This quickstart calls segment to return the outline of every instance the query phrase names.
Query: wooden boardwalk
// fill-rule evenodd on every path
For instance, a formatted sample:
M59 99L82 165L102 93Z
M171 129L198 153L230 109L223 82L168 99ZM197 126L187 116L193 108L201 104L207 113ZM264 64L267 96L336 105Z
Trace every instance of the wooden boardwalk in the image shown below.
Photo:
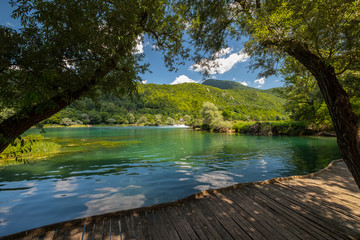
M343 161L336 161L320 172L303 177L294 177L275 179L268 181L255 183L241 184L222 189L202 192L179 201L150 207L118 212L60 223L0 238L5 239L124 239L232 239L360 239L360 192Z

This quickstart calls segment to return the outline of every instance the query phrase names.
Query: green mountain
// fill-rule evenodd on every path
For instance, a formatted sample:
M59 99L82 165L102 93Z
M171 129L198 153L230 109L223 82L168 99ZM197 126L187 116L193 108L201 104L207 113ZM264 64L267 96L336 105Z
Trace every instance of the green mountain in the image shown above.
M163 120L170 117L176 120L188 115L193 119L201 119L200 111L204 102L211 102L216 105L226 118L236 120L275 120L282 116L288 117L283 107L285 100L278 96L251 88L241 89L222 89L202 84L192 83L186 83L175 85L141 84L138 88L138 94L132 97L124 97L120 98L112 97L103 97L95 102L87 98L82 99L75 102L65 109L48 120L49 123L59 123L64 117L73 121L79 120L95 124L111 122L123 123L130 122L130 123L135 121L129 118L129 114L133 115L136 121L143 117L152 122L159 118Z
M204 81L203 80L202 84L222 89L234 89L247 90L251 90L263 92L275 95L280 97L282 96L282 92L286 89L284 87L280 87L263 90L261 89L249 87L237 82L226 80L222 80L208 79Z
M259 89L248 87L240 83L232 81L224 80L206 79L208 80L203 81L202 84L222 89L232 89L249 90L259 90Z

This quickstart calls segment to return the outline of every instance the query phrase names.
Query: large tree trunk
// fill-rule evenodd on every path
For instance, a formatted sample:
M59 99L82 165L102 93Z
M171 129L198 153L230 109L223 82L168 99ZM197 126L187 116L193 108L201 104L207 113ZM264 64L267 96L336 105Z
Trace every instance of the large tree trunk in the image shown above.
M109 59L108 63L104 67L96 69L92 78L90 78L86 85L79 86L78 89L70 89L66 92L52 98L45 102L40 103L36 104L29 108L24 108L23 110L19 111L13 116L3 121L0 125L0 153L4 151L6 147L10 144L11 140L19 136L36 124L50 117L64 108L80 97L92 87L96 84L98 80L106 76L110 71L116 67L116 63L115 59Z
M38 104L31 109L26 111L24 110L19 112L13 116L3 121L0 125L0 132L2 136L0 143L0 153L5 150L8 145L10 144L11 140L19 136L27 130L41 121L50 117L71 103L64 101L61 97L56 99L52 99L51 101L53 104L46 103Z
M357 118L353 111L347 94L338 81L334 68L330 65L326 65L325 61L319 58L304 46L298 43L291 42L286 49L287 53L297 59L301 63L310 71L317 81L330 113L337 136L337 141L343 158L355 180L360 189L360 135Z

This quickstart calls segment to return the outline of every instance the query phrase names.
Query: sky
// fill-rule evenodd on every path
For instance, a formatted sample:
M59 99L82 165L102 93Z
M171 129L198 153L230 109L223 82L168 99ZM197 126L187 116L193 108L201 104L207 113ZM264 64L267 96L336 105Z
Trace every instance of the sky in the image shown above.
M250 58L242 52L243 46L242 42L229 41L229 47L221 51L217 54L218 58L217 59L218 67L210 69L210 77L204 77L202 73L203 69L193 62L188 61L183 65L177 65L178 70L171 72L164 65L162 54L154 49L153 45L145 35L144 40L138 44L137 51L145 54L144 62L151 63L149 68L152 73L146 73L142 75L143 83L168 84L177 84L185 82L196 82L201 83L203 80L208 78L220 80L228 80L238 82L247 86L262 89L266 89L283 86L283 84L281 76L273 76L266 78L262 78L258 77L258 71L252 72L249 68ZM20 25L18 21L11 18L12 9L7 0L0 0L0 25L4 25L19 29Z

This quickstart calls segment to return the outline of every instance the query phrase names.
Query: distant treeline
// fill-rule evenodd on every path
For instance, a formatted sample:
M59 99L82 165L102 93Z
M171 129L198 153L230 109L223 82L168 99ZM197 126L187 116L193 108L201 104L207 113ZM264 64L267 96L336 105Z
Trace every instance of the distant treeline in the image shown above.
M121 97L103 96L95 101L88 98L84 98L75 102L68 107L43 122L46 124L60 124L64 125L83 124L126 124L149 125L172 125L176 123L199 124L202 119L201 112L204 102L210 102L216 105L221 113L225 121L230 120L253 121L270 121L287 119L288 115L284 109L285 99L282 98L270 92L258 91L254 89L221 89L205 85L193 83L188 83L177 85L168 85L146 84L139 85L138 94L131 96Z

